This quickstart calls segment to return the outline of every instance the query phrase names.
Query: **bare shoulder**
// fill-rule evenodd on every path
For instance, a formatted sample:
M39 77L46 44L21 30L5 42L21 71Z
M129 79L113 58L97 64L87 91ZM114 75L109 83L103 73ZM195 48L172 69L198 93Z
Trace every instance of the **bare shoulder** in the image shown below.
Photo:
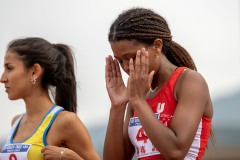
M67 111L63 111L61 112L60 112L58 116L57 116L55 121L56 125L62 128L74 127L76 125L83 125L82 121L80 119L77 114L72 112Z
M203 76L198 72L190 69L185 69L187 70L183 71L181 76L184 81L197 81L194 83L205 83L206 85L206 82Z
M202 75L198 72L190 69L186 69L186 70L182 72L176 83L175 89L174 90L174 94L175 98L177 101L182 97L192 97L194 96L200 100L200 99L206 102L211 99L210 98L209 89L206 81Z
M191 90L195 88L196 89L203 90L204 92L204 90L208 92L208 86L206 81L202 75L198 72L190 69L186 69L186 70L182 72L182 73L177 81L176 86L176 90L177 92L182 90L182 89L186 91L186 89L190 89Z
M206 81L202 75L198 72L190 69L187 69L182 73L177 81L175 88L174 94L176 99L178 102L178 104L185 104L181 106L187 106L187 104L190 106L196 106L196 108L201 109L202 107L204 116L211 117L213 112L212 109L212 104L210 95L208 85Z
M94 147L91 140L90 134L89 134L87 129L80 119L78 115L75 113L67 111L61 111L56 118L53 123L48 134L49 145L51 143L52 145L63 146L68 148L72 150L82 157L84 159L96 159L96 157L98 157L97 153L94 149Z
M67 141L70 139L78 137L85 137L89 135L88 131L86 127L80 119L77 114L67 111L61 111L56 118L51 128L52 130L53 135L55 135L57 132L60 138L61 139L66 142Z

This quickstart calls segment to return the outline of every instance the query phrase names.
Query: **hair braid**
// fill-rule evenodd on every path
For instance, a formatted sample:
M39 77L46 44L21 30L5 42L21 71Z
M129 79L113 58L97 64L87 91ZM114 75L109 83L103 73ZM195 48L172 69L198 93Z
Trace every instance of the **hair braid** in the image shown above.
M186 66L191 69L196 70L197 70L197 69L194 62L187 51L181 46L177 43L173 41L172 41L168 49L168 51L166 55L169 60L174 64L178 66Z
M135 40L144 43L148 45L152 45L155 39L162 39L163 43L163 52L169 60L172 63L177 66L185 66L194 70L197 70L193 60L187 51L181 46L172 40L171 32L166 21L163 17L149 9L139 8L132 8L132 9L125 11L121 14L118 17L113 23L110 28L109 32L108 37L109 42L124 40Z

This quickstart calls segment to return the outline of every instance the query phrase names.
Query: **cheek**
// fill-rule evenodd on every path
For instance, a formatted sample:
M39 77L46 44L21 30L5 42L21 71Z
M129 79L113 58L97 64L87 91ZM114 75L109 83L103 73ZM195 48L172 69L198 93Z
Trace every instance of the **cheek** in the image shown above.
M11 80L11 87L8 92L8 97L10 100L14 100L19 99L22 97L22 93L24 90L23 84L19 85L19 83L17 83L17 82L13 80L12 82Z
M156 70L156 66L157 62L156 64L156 59L152 57L149 57L149 72L153 71L151 70Z
M9 99L14 100L22 98L28 93L30 86L31 88L31 83L28 79L26 75L15 75L17 76L12 76L11 79L11 88L8 94Z
M125 61L124 63L120 64L120 65L124 72L127 72L125 73L129 74L129 62Z
M31 85L27 85L22 83L22 85L12 85L12 88L11 89L8 93L8 97L10 100L14 100L21 99L27 97L27 94L28 96L31 90L28 88L30 88L29 86Z

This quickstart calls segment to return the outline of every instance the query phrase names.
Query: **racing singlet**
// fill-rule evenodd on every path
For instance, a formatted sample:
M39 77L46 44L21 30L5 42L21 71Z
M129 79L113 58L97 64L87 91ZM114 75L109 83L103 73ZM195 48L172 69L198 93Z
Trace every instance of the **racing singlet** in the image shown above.
M170 127L171 122L177 103L174 97L174 89L177 79L186 68L187 67L178 67L173 73L168 80L157 94L157 95L152 98L145 99L151 108L155 115L157 119L159 119L165 126ZM157 150L149 139L144 130L142 126L140 121L135 112L129 123L128 130L129 137L132 143L135 148L136 154L138 160L164 160L163 155ZM211 127L211 118L202 117L192 144L184 160L201 160L207 145Z
M48 131L59 112L63 110L63 108L59 106L54 105L48 112L40 123L39 125L32 135L27 139L21 142L13 142L13 139L19 125L24 114L23 114L17 119L13 125L9 135L7 139L6 143L2 149L2 151L0 154L0 160L44 160L41 153L41 149L45 146L47 145L46 139L46 135Z

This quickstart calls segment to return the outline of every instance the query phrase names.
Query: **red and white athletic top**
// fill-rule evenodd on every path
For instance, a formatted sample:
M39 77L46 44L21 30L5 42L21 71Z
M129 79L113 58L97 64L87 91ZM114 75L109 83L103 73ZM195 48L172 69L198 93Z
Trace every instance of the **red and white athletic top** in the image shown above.
M177 80L179 76L187 67L178 67L173 73L169 79L155 97L147 99L147 102L151 108L155 115L165 126L170 127L171 121L175 111L177 102L174 97L174 88ZM140 121L135 112L133 116L130 120L128 128L128 133L131 141L135 148L136 153L138 160L164 160L163 156L153 145L146 134L142 126ZM202 117L192 144L184 160L201 160L206 148L211 128L211 118Z

